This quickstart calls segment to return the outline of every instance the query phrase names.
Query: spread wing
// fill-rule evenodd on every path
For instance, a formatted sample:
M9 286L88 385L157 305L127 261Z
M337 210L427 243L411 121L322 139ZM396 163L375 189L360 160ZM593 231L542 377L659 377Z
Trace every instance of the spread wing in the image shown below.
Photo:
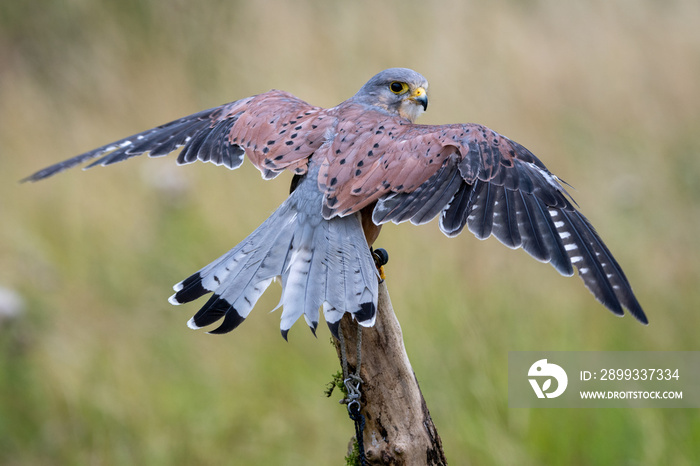
M128 137L106 145L43 169L22 181L38 181L85 162L92 161L86 168L101 165L105 166L147 153L152 157L164 156L183 146L177 160L177 164L186 164L201 160L234 169L242 165L244 153L268 180L286 169L302 175L307 169L307 159L323 142L323 136L326 128L331 122L322 108L312 106L286 92L275 90L240 100L194 114Z
M347 215L375 202L372 220L378 225L389 221L422 224L440 215L440 228L447 236L456 236L466 227L481 240L493 235L510 248L522 248L539 261L551 263L562 275L572 275L575 266L587 287L599 301L617 315L623 315L623 307L644 324L647 320L621 268L588 220L579 212L558 179L526 148L481 125L469 124L435 126L418 125L390 116L379 118L349 106L340 115L336 138L328 151L319 176L319 184L326 194L323 216Z

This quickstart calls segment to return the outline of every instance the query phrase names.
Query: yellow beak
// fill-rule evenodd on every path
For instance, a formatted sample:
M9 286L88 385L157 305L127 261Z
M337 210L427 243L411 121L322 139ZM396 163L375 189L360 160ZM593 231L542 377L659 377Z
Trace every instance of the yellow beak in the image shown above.
M417 87L411 94L409 98L413 101L423 106L423 110L427 110L428 102L427 94L426 90L422 87Z

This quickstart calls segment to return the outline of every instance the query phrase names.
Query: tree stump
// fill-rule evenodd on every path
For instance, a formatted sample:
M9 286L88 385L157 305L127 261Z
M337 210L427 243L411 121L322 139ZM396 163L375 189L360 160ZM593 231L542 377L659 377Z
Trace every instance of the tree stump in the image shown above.
M363 438L368 463L374 465L447 465L440 438L432 420L404 347L401 328L394 312L385 283L379 283L379 291L376 323L374 327L362 329L361 360L361 411L366 421ZM345 340L349 374L356 371L357 324L347 313L341 322L340 328ZM340 343L334 339L337 352L340 359Z

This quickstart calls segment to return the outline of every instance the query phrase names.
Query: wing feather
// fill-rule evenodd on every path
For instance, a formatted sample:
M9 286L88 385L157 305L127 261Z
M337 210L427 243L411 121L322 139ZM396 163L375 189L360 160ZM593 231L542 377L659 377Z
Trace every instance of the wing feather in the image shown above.
M373 211L373 221L377 224L381 224L391 220L397 223L410 220L415 224L427 223L440 213L455 195L463 183L459 175L454 158L451 162L446 164L427 181L421 185L414 191L407 193L397 193L386 196L380 199Z
M325 193L323 214L326 218L348 215L376 202L372 218L375 224L408 221L425 223L440 213L440 227L447 236L454 236L466 227L481 240L493 235L509 248L522 248L539 261L548 262L562 275L572 275L574 265L590 292L614 313L621 313L624 305L639 321L646 322L646 318L619 266L588 222L576 209L575 204L559 180L526 148L481 125L469 124L432 126L412 124L406 120L372 111L349 102L339 113L338 135L325 153L324 169L319 172L319 185Z
M92 160L86 168L109 165L144 154L154 157L164 156L179 148L184 146L177 160L180 165L197 161L210 162L233 169L241 165L244 153L266 178L271 178L287 168L299 174L306 173L307 160L325 141L326 131L333 123L326 110L312 106L286 92L275 90L203 111L119 140L40 170L26 178L22 181L37 181Z

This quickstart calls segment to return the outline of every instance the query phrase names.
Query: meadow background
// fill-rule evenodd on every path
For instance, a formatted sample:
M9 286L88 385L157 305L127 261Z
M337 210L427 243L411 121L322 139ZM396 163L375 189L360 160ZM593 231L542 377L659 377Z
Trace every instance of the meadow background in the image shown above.
M328 400L322 392L339 366L325 327L315 339L302 323L292 328L289 344L279 336L279 313L266 313L276 304L280 289L272 287L243 326L223 338L192 331L184 325L201 303L174 308L166 302L171 286L235 245L266 218L287 195L289 176L265 183L249 164L234 173L204 163L176 168L173 158L132 160L106 169L74 170L37 184L18 184L18 180L47 165L111 141L194 112L274 88L282 88L314 104L331 107L350 96L373 74L392 65L415 68L430 80L430 108L421 123L480 122L532 149L556 175L574 185L573 195L622 265L652 323L645 328L629 316L617 319L594 300L578 278L561 278L554 269L491 239L481 242L468 233L450 240L436 226L386 226L377 245L389 249L388 284L409 355L451 464L508 465L700 465L700 414L692 409L509 409L507 402L507 354L516 350L699 350L700 284L700 4L695 0L492 1L256 1L32 0L0 3L0 301L5 312L22 311L0 320L0 465L341 464L353 428L336 394Z

